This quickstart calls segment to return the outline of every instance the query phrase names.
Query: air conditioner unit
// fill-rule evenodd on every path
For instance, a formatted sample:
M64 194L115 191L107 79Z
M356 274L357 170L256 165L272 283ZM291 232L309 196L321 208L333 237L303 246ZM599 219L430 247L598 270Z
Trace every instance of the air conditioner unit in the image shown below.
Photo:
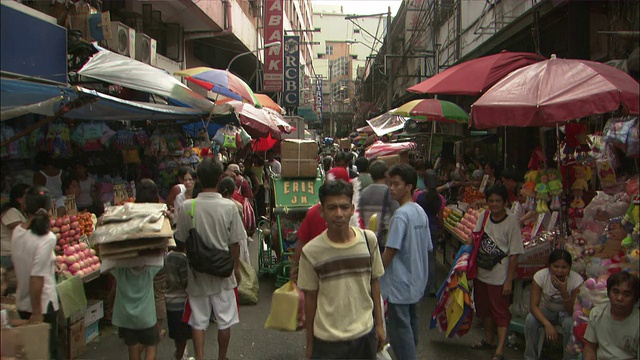
M136 41L136 34L135 30L120 22L111 22L111 38L106 42L109 49L119 54L130 57L135 59Z
M156 66L156 57L157 41L153 39L147 35L142 33L136 33L135 40L135 59L144 63L154 66Z

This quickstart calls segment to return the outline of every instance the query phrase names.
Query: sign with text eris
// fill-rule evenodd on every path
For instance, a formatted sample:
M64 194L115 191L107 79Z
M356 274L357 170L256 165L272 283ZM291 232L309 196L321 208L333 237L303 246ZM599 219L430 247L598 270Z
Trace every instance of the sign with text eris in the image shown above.
M284 71L283 60L283 46L274 46L265 50L264 78L263 85L264 92L281 92L283 89ZM265 44L272 43L278 41L283 42L283 0L265 0L265 21L264 32Z

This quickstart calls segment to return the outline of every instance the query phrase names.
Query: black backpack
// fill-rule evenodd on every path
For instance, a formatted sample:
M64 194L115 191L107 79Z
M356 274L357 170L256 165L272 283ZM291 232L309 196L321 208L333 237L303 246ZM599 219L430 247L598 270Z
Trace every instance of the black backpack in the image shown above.
M192 219L192 227L189 231L189 235L186 241L186 253L190 267L195 271L219 277L228 277L233 273L234 267L234 262L228 251L218 249L207 244L195 228L195 220L194 216L195 204L195 198L191 204L191 211L190 215Z

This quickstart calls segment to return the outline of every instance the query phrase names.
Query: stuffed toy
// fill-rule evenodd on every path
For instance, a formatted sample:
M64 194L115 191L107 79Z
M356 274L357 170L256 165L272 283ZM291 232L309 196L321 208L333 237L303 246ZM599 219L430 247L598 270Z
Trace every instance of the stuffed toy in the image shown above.
M585 207L582 197L585 191L587 191L589 188L588 182L591 177L591 170L588 166L580 165L576 165L573 170L575 179L572 185L571 189L573 193L574 198L571 203L571 207L581 209Z
M536 180L538 176L538 170L531 170L525 174L525 181L520 192L526 197L526 201L523 205L523 209L527 212L536 210L536 198L535 200L536 195L535 190L536 184Z
M551 210L561 210L561 205L560 196L563 190L563 185L560 179L560 173L556 170L549 170L547 173L549 178L548 185L549 189L549 193L552 199L550 207Z
M547 203L549 199L549 195L548 176L546 172L541 172L536 185L535 186L537 207L536 205L536 211L539 213L546 213L550 212L549 208Z
M596 247L594 257L605 259L609 259L616 255L618 255L622 252L624 239L628 237L631 230L630 224L624 225L622 216L610 220L609 224L604 235L605 241L603 244Z

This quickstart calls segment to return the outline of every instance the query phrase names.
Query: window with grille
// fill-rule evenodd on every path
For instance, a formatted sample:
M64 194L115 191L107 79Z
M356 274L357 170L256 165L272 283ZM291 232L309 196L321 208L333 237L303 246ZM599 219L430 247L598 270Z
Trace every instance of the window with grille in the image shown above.
M326 45L326 52L325 50L326 55L333 55L333 50L334 50L332 45Z

